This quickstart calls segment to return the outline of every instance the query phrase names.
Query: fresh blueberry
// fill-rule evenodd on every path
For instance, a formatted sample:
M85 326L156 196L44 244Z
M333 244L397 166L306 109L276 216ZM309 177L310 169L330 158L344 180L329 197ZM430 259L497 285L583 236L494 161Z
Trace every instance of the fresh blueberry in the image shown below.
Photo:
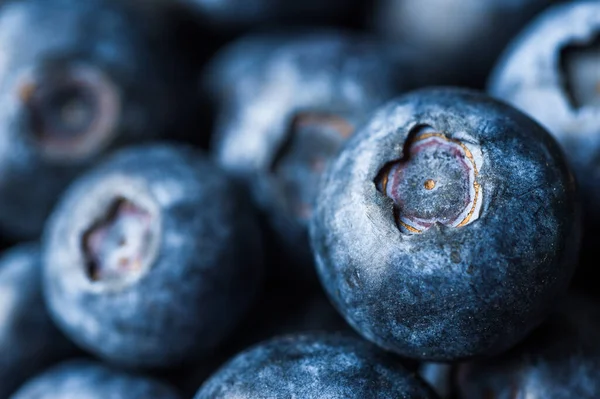
M542 127L517 110L475 91L441 88L416 91L387 104L349 141L324 175L310 232L320 278L331 299L349 323L366 338L386 349L414 359L446 361L502 352L522 339L547 316L557 296L566 290L577 260L580 232L580 213L575 183L557 144Z
M4 253L0 259L0 350L2 354L0 358L0 398L5 399L20 385L39 371L72 354L74 349L53 325L44 305L40 281L41 277L40 247L36 244L23 244Z
M165 60L176 61L169 54L168 44L160 39L159 19L152 16L149 9L130 6L129 2L110 0L24 0L6 2L0 10L0 46L3 50L0 65L0 161L0 226L5 234L15 237L37 237L57 197L74 177L112 148L153 138L166 133L172 121L183 117L176 96L177 87Z
M563 147L580 183L586 208L594 219L600 220L600 132L600 1L574 1L553 7L541 15L511 45L497 66L490 80L489 91L492 95L508 102L530 115L547 127Z
M378 0L376 12L376 24L379 31L388 38L409 42L422 50L428 58L423 67L432 71L432 80L436 83L464 84L476 87L482 86L490 69L498 56L513 36L533 17L540 11L553 2L552 0Z
M124 150L79 179L67 191L50 219L44 239L44 285L47 304L56 322L73 340L88 350L111 362L133 367L166 367L199 360L210 353L233 329L250 306L259 288L262 275L260 261L260 237L252 212L243 196L227 176L202 155L187 147L156 144Z
M13 399L109 399L180 399L179 395L175 390L161 382L140 376L118 371L90 361L74 360L54 367L28 382L16 393L10 398Z
M196 399L214 399L297 398L322 398L335 399L370 398L419 399L436 398L435 394L416 376L407 371L395 360L378 351L364 341L339 335L309 334L281 337L259 345L237 356L207 381L196 395Z
M403 65L405 52L386 51L384 46L374 41L341 33L328 32L315 34L276 36L260 36L243 39L221 53L206 72L206 79L213 97L218 101L221 108L213 148L216 158L225 168L244 180L251 187L257 201L283 245L284 251L305 275L313 271L307 235L307 224L312 214L319 179L329 160L369 112L407 86L410 79Z
M549 399L595 399L600 397L600 348L597 337L600 326L600 305L581 297L571 297L561 305L558 311L522 344L502 356L466 364L461 366L457 374L458 385L462 399L507 398Z

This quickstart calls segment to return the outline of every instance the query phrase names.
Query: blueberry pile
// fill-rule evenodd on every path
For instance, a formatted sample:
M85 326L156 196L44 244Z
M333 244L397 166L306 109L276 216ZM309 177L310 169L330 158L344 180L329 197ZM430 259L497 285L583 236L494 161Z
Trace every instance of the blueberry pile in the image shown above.
M0 279L0 399L599 399L600 391L600 296L597 291L600 232L600 0L0 0Z

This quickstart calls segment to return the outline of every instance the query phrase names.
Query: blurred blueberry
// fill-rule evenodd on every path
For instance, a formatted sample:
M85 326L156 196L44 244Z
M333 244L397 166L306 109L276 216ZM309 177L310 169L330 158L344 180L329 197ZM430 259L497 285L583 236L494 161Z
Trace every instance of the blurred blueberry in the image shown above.
M522 344L502 356L466 364L460 367L457 378L461 399L485 399L489 398L506 399L516 398L539 399L596 399L600 397L600 345L597 338L600 327L600 304L587 300L582 297L572 297L562 303L558 311Z
M475 91L456 89L426 89L408 94L382 107L373 117L346 145L325 174L310 231L321 281L333 302L350 324L366 338L386 349L408 357L424 360L447 361L502 352L521 340L546 317L557 297L566 290L577 262L580 232L580 215L575 183L557 144L543 128L522 113Z
M54 367L26 383L11 399L124 399L180 399L179 395L175 390L160 382L148 378L111 369L103 365L89 361L75 360Z
M144 141L170 132L174 121L185 117L185 109L179 100L179 88L184 84L176 81L172 68L177 62L165 37L160 20L149 7L134 7L133 3L114 0L23 0L8 2L0 9L0 105L0 227L3 233L15 238L37 237L57 197L75 176L111 149L128 143ZM179 65L177 71L183 76L184 65Z
M427 60L422 67L431 70L431 83L442 84L460 84L478 88L482 87L489 71L499 54L515 34L533 17L545 7L551 4L554 0L379 0L376 10L375 20L378 29L385 37L410 43L421 49L427 56Z
M8 398L13 391L26 380L42 369L74 353L74 348L53 325L47 313L43 299L41 288L40 250L38 244L23 244L5 252L0 259L0 354L0 399Z
M533 22L512 44L499 62L489 83L489 92L494 96L504 100L527 113L547 127L562 145L580 183L586 208L596 221L600 221L600 131L600 1L574 1L550 9Z
M250 349L235 357L205 383L196 396L196 399L222 399L287 398L324 398L339 399L366 398L397 399L402 398L426 399L437 397L419 378L406 370L394 359L386 356L364 341L339 335L315 334L293 335L274 339Z
M50 219L44 239L44 285L47 303L56 322L79 345L108 361L132 367L168 367L201 360L229 335L249 308L258 291L262 277L260 235L248 203L227 176L201 154L186 147L156 144L125 149L76 181L67 191Z
M246 182L251 188L260 207L266 214L287 259L280 262L291 276L312 274L312 256L309 249L307 234L307 225L313 211L316 190L323 170L342 144L373 109L405 88L410 83L408 51L388 48L372 40L342 33L322 32L302 35L296 34L248 37L237 42L223 51L206 71L205 80L210 93L220 107L213 146L214 153L220 164ZM290 263L298 265L296 272L290 267Z

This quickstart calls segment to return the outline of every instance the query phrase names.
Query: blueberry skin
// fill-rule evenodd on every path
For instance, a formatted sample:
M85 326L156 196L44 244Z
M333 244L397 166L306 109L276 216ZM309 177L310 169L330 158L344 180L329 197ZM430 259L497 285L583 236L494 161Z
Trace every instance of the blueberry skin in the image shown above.
M44 281L45 297L53 318L69 337L82 347L108 361L130 367L168 367L198 361L209 354L234 328L251 305L259 289L262 278L260 234L252 210L229 178L202 154L183 146L156 144L123 150L75 182L67 191L50 218L44 237Z
M598 90L600 79L600 4L596 1L575 1L553 7L538 17L522 34L517 37L502 57L490 79L488 91L494 96L506 101L535 118L552 133L563 147L580 183L586 208L594 219L600 219L597 205L600 200L600 96Z
M364 341L339 335L315 334L280 337L252 348L234 358L207 381L196 395L195 399L243 398L325 398L329 399L376 398L406 398L417 399L436 398L435 394L417 377L408 372L396 361L379 352Z
M207 89L220 107L212 149L216 158L221 165L241 179L250 187L259 206L267 215L269 223L281 241L284 254L288 254L284 264L297 263L295 275L301 276L313 273L307 234L307 223L311 215L321 171L345 140L372 110L409 85L410 77L405 66L408 62L408 51L388 48L372 40L338 32L331 31L309 34L292 33L276 36L251 36L237 42L218 55L206 72Z
M111 369L106 366L91 361L81 360L74 360L63 363L48 370L25 384L11 399L69 399L73 398L100 399L144 399L148 398L163 399L180 399L179 394L172 388L160 382L144 377Z
M578 296L572 296L562 303L558 310L522 344L499 357L461 365L457 375L460 397L464 399L473 399L493 397L499 399L521 398L534 399L592 399L600 397L600 382L597 377L600 372L600 349L597 338L597 333L600 326L600 315L598 303Z
M411 358L435 361L447 361L502 352L518 342L544 319L558 295L566 290L576 264L580 233L580 213L575 184L557 144L545 130L522 113L475 91L441 88L416 91L391 102L376 112L371 120L349 141L325 174L310 232L321 282L335 305L345 318L362 336L386 349ZM411 179L406 189L387 194L401 183L403 173ZM389 177L386 195L378 186ZM455 165L461 165L466 174L457 174Z
M74 353L74 349L54 326L46 311L41 288L41 262L39 245L30 243L15 247L5 252L0 259L0 350L3 354L0 358L0 399L8 398L20 385L39 371L55 362L63 359Z
M478 88L482 87L488 74L499 54L516 34L538 13L551 4L552 0L381 0L377 4L375 15L375 25L378 31L388 38L412 43L428 55L427 60L423 67L431 70L432 80L429 84L460 84Z
M12 238L37 238L58 196L79 173L113 148L154 138L166 133L176 120L185 117L177 102L178 85L170 77L169 62L177 63L162 32L160 19L153 15L149 7L134 7L133 3L110 0L25 0L5 3L0 10L0 45L4 54L0 64L0 167L4 171L0 177L0 228Z

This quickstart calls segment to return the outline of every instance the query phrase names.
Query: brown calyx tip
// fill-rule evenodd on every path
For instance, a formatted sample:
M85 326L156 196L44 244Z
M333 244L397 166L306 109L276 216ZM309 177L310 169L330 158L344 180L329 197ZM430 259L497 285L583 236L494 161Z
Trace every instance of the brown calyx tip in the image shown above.
M430 190L434 189L436 184L436 183L433 179L429 179L425 181L424 185L425 189Z
M296 116L293 123L294 126L302 127L314 125L319 125L327 127L339 133L340 137L347 138L353 134L354 130L354 126L345 119L338 115L327 113L305 112L307 113L301 113Z

